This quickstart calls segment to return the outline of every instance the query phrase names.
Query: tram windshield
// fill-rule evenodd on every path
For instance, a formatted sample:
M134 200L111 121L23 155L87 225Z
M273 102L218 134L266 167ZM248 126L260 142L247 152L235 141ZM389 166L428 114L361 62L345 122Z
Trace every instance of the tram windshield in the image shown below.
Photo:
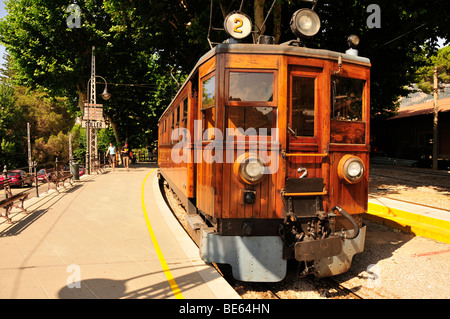
M345 77L333 76L331 83L331 109L330 138L330 143L351 144L365 144L366 128L366 124L363 120L363 93L365 81L360 79L346 78Z
M331 85L332 93L331 101L332 111L331 118L332 120L351 121L362 121L362 99L364 84L364 80L333 76Z
M253 72L230 72L229 81L229 101L239 101L262 102L269 102L273 101L273 86L274 82L273 77L273 73Z
M315 78L311 78L296 76L292 76L292 94L291 92L292 99L292 128L297 136L314 136L315 91Z
M253 71L249 72L239 71L230 71L228 78L228 103L226 111L227 113L227 126L231 135L248 135L271 136L276 120L276 108L273 100L274 90L274 72Z
M239 129L241 132L241 134L248 135L263 135L270 136L272 133L271 128L273 127L274 117L274 108L270 107L228 107L228 128ZM239 131L234 131L235 135L240 135Z

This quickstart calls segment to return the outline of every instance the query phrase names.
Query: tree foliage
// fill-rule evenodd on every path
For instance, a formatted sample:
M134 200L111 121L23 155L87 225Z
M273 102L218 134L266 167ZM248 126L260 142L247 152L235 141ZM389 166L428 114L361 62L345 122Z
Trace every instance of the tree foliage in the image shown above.
M199 58L210 49L207 38L210 19L210 6L212 2L212 27L221 28L225 14L240 8L254 20L258 31L273 3L273 9L267 20L262 32L268 35L273 35L278 44L293 39L289 24L292 14L301 7L312 7L309 2L288 0L260 0L246 1L224 0L80 0L75 2L81 7L80 28L69 28L66 21L71 13L66 11L69 3L65 0L9 0L6 4L8 15L0 24L0 41L5 44L9 53L16 83L28 88L39 89L53 97L67 97L79 116L87 94L87 83L90 77L91 47L96 46L96 72L108 80L108 89L113 96L108 102L97 100L104 105L104 114L112 124L117 144L127 140L133 146L150 145L157 136L157 120L177 89L175 78L179 82L189 73ZM416 79L416 70L425 65L423 56L431 56L436 53L438 37L449 39L450 29L450 2L446 0L433 0L426 2L418 0L353 0L319 0L316 10L322 21L321 32L305 44L310 47L344 52L347 48L346 39L349 34L356 34L362 39L359 48L360 55L370 58L372 63L371 92L372 114L385 114L395 109L398 96L408 94L406 86ZM367 10L369 5L375 3L380 7L381 28L372 28L366 23L372 12ZM227 38L224 32L212 30L209 36L213 42L221 42ZM103 84L99 80L98 91L103 90Z
M68 1L56 0L20 0L6 2L8 14L0 24L0 39L6 46L11 56L11 66L15 73L15 82L32 89L39 89L54 97L68 97L79 106L78 115L87 99L87 85L90 75L92 47L96 46L96 74L103 76L112 84L109 88L114 97L109 102L97 101L104 104L106 116L117 130L117 140L131 139L144 144L155 135L156 115L162 111L154 108L160 106L160 102L155 102L151 99L155 94L159 97L163 95L156 84L162 74L166 74L173 67L154 62L159 58L153 46L149 46L150 41L143 39L145 32L136 28L135 23L123 16L119 6L112 6L110 2L97 0L77 1L82 11L80 28L69 28L67 22L70 12L66 12ZM166 77L167 85L173 84L172 79ZM98 90L103 90L101 81L98 85ZM121 22L116 24L113 20Z
M21 109L15 108L16 98L14 93L14 89L9 83L2 82L0 85L0 164L10 166L15 163L24 161L22 145L23 145L24 128L22 124L24 123L24 115ZM26 125L25 127L25 134L26 132Z
M434 68L437 67L438 78L438 82L440 89L445 84L450 83L450 46L446 46L438 51L437 55L425 59L425 66L419 68L416 73L416 81L419 89L423 92L428 94L433 92L434 86Z

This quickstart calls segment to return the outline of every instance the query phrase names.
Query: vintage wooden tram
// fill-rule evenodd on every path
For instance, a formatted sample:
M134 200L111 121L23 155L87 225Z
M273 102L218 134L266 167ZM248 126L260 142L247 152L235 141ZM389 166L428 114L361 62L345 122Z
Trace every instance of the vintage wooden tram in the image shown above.
M168 182L188 210L189 231L199 246L201 258L207 262L231 264L235 279L246 281L280 281L286 276L287 259L296 259L303 267L303 273L313 273L318 277L332 276L349 270L353 255L364 250L365 230L361 216L367 210L369 149L370 60L356 55L354 48L344 53L307 48L299 45L296 40L279 45L265 44L226 43L217 45L201 58L161 117L159 123L159 148L158 159L160 177Z

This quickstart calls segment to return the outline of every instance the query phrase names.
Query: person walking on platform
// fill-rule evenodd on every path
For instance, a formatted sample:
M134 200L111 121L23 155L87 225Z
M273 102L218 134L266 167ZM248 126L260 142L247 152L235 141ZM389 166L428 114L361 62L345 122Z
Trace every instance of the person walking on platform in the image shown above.
M115 171L116 152L116 148L111 142L108 148L107 155L109 154L109 161L111 165L112 171Z
M130 149L127 142L126 142L124 146L121 151L123 163L124 163L124 166L128 172L129 168L130 154Z

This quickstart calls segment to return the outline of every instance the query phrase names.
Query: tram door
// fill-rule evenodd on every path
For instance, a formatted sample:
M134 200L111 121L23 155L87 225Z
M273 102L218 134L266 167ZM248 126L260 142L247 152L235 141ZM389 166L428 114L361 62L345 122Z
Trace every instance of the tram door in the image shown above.
M326 156L322 144L322 128L323 124L321 107L324 102L321 92L323 92L323 79L322 68L292 67L289 73L288 83L289 91L287 126L288 145L286 151L286 182L285 195L288 202L288 209L301 217L314 216L317 210L323 210L321 198L324 194L324 182L322 174L322 162Z

